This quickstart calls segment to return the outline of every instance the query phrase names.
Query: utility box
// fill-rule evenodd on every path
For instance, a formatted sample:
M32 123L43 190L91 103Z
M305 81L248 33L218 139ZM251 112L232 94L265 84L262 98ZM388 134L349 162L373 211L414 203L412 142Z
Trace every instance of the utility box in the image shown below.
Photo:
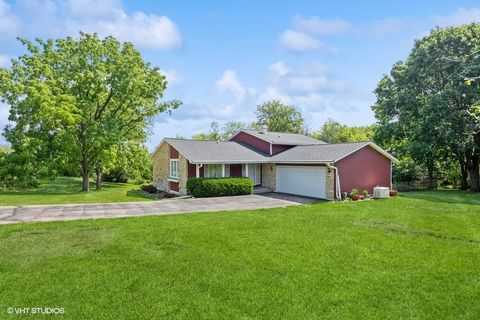
M376 198L380 199L385 198L389 198L389 188L387 187L374 187L373 190L373 197Z

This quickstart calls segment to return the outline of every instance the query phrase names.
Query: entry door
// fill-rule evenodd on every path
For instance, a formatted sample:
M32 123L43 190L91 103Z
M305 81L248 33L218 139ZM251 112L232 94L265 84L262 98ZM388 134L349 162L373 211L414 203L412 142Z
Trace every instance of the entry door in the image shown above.
M317 198L326 198L326 170L324 167L306 166L279 166L276 167L276 177L277 181L276 190L278 192L300 195Z
M260 185L261 183L261 164L245 164L243 165L242 166L242 176L247 176L246 170L246 166L248 166L248 177L253 181L255 186Z

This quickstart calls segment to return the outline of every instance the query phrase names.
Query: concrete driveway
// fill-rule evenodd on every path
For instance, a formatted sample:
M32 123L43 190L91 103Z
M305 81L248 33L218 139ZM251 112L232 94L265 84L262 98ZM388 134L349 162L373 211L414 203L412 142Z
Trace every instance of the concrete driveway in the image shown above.
M256 194L241 196L207 198L189 199L165 199L161 201L96 204L54 205L20 206L10 206L0 207L0 224L27 222L54 221L76 220L81 219L126 217L137 216L174 214L190 212L225 211L281 207L319 202L319 200L290 195L275 193L268 193L266 194Z

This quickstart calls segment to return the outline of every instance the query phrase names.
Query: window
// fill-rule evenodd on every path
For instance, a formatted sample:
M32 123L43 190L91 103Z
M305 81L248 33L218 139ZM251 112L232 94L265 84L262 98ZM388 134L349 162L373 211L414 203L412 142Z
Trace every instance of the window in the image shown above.
M179 175L178 174L178 159L174 159L170 160L169 174L169 178L178 179Z
M222 177L222 164L208 164L210 165L205 165L204 172L204 177ZM230 165L225 165L225 177L229 177L230 175Z
M261 183L261 165L259 164L246 164L242 165L242 176L247 176L254 182L254 185L260 185ZM247 174L247 165L248 167L248 176Z

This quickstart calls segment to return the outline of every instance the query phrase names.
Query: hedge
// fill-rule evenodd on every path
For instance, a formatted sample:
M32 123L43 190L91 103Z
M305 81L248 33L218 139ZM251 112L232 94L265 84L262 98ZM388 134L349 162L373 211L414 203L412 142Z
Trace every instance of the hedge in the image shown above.
M244 195L251 194L253 190L253 181L246 177L230 177L228 178L189 178L187 182L187 188L191 195L198 198L205 197L227 196Z

